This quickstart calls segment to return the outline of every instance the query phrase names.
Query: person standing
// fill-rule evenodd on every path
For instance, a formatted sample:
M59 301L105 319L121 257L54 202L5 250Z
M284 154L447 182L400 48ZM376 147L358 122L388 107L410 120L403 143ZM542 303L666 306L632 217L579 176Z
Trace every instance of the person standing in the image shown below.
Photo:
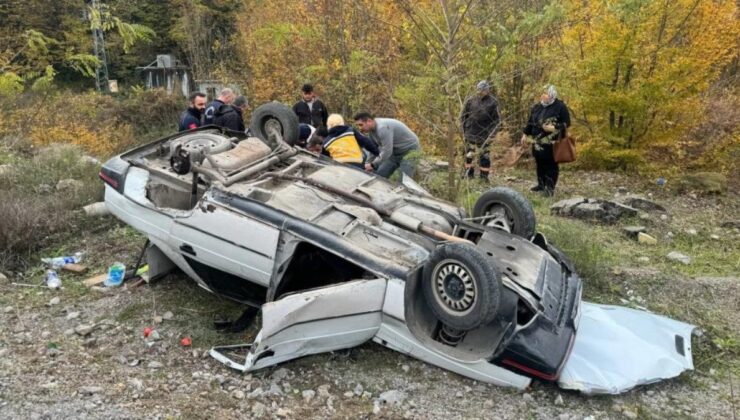
M409 176L413 176L416 169L416 160L408 158L409 153L420 150L420 143L417 135L402 122L392 118L377 118L366 112L360 112L353 117L361 132L369 135L370 139L379 145L379 153L372 161L365 164L366 170L387 178L391 176L397 169Z
M477 156L479 160L480 177L487 180L491 170L490 149L490 144L492 137L499 128L500 118L497 100L491 93L491 84L484 80L476 84L477 94L469 98L465 103L461 117L465 147L465 177L474 178L474 171L473 161Z
M545 196L553 196L559 175L559 164L554 160L553 151L553 142L561 139L567 136L567 130L571 123L569 112L564 102L557 98L556 88L552 85L545 85L540 97L540 102L531 109L530 115L522 137L520 141L525 142L528 136L533 140L532 152L536 162L537 170L537 185L530 190L542 192Z
M227 105L225 104L219 107L214 116L214 125L216 125L233 131L244 132L246 131L243 116L244 111L248 109L249 105L246 97L241 95L236 97L231 105Z
M179 131L184 131L194 129L200 127L202 124L202 113L205 108L206 100L206 95L200 92L194 92L188 96L189 104L188 109L181 113L178 125Z
M293 107L293 111L299 117L299 123L308 124L316 128L323 126L326 127L328 116L328 112L325 106L316 96L312 84L304 84L302 88L302 100L298 101Z
M215 116L219 109L224 105L230 105L234 101L235 97L234 91L230 88L223 88L220 92L218 97L213 101L206 106L204 114L204 118L203 125L209 125L214 124Z

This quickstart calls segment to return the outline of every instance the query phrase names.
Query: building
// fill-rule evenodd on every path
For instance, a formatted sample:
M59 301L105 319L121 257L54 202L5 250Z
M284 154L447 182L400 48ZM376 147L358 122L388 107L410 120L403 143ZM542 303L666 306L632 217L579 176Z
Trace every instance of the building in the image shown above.
M157 56L155 61L144 67L137 67L137 71L141 71L145 84L146 89L152 89L161 88L166 90L168 94L179 93L186 97L191 93L192 83L188 67L184 65L172 55L164 54Z

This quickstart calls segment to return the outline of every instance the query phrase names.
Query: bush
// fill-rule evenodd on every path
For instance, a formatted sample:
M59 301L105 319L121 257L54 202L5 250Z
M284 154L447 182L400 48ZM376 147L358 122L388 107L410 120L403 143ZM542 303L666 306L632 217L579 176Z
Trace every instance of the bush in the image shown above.
M45 148L32 157L22 157L23 153L11 153L16 158L9 164L11 169L0 174L0 194L3 198L0 202L0 262L4 265L15 265L24 261L26 255L49 244L50 238L56 235L68 235L74 233L79 220L82 216L76 210L82 206L102 199L102 183L97 178L98 166L85 160L79 148L68 145ZM58 182L64 179L74 179L81 182L79 187L59 191L55 188ZM6 148L4 154L11 155Z

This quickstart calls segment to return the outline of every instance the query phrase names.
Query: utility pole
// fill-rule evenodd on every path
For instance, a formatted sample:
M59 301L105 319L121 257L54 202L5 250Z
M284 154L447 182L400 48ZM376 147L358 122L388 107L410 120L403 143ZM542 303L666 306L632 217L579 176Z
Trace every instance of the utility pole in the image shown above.
M107 55L105 47L105 43L102 19L103 19L103 14L101 10L101 6L98 0L89 0L89 9L87 12L88 19L91 23L91 27L93 40L94 54L100 63L96 69L95 73L96 87L99 92L110 92L108 71L107 64ZM91 13L96 13L99 19L94 19Z

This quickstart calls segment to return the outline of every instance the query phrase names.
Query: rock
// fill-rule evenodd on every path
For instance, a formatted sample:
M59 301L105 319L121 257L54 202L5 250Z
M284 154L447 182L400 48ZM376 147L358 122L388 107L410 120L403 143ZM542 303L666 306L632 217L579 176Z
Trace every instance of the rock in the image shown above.
M728 182L726 177L721 174L713 172L699 172L692 174L684 175L677 183L680 192L686 192L693 191L708 194L721 194L726 191Z
M87 216L93 217L102 216L110 214L110 212L106 206L104 202L96 202L83 207L83 210Z
M554 402L554 404L560 406L564 405L564 401L562 395L559 394L555 399Z
M304 402L310 402L315 396L315 391L311 390L305 390L301 392Z
M153 323L157 324L161 324L163 322L163 318L160 316L154 316L153 319Z
M342 395L346 398L351 398L355 396L355 394L351 391L347 391L349 392L346 392Z
M404 373L405 372L409 372L410 368L408 365L405 364L401 366L401 367Z
M84 155L80 157L80 161L84 163L86 163L94 165L100 165L101 162L97 159L96 158L89 155Z
M643 197L634 195L630 195L622 199L621 202L626 205L630 207L649 212L660 212L665 213L666 209L661 205L647 199Z
M0 282L7 282L8 280L8 278L4 273L0 272Z
M291 375L291 371L286 368L281 367L274 371L270 376L271 380L276 381L282 381L286 379Z
M84 386L79 389L80 393L84 395L90 395L97 394L103 392L103 388L102 387L94 386Z
M269 388L263 395L267 397L280 397L284 395L283 391L279 385L275 383L272 383Z
M0 177L12 174L14 170L14 169L13 165L9 164L2 164L4 165L0 165Z
M259 387L254 390L250 392L247 396L248 399L256 399L260 397L264 394L264 390L260 387Z
M732 228L740 229L740 220L730 220L728 221L722 222L720 226L723 228L727 228L731 229Z
M668 254L667 253L667 258L673 261L679 262L685 265L687 265L691 264L691 257L682 253L675 251L673 251Z
M434 164L435 168L442 169L447 169L449 166L449 162L444 161L440 160L436 160Z
M51 336L51 332L47 331L43 331L41 334L41 338L43 339L47 339Z
M55 189L58 191L78 191L84 188L85 184L82 181L74 179L61 179L56 185Z
M622 411L622 414L626 417L630 419L634 419L638 418L638 414L630 410L626 410L626 409Z
M529 393L525 393L522 395L522 399L525 401L529 402L534 401L534 397Z
M159 332L157 330L153 330L148 337L148 340L151 341L157 341L161 340L161 336Z
M642 232L639 232L637 236L637 240L639 244L640 243L648 245L655 245L658 243L657 239L652 236Z
M626 217L633 217L639 214L637 210L619 203L600 199L586 199L578 197L570 199L563 200L552 205L550 209L552 214L588 220L594 220L606 223L612 223L621 218Z
M669 216L665 214L663 214L660 216L660 220L663 221L667 221L669 218Z
M464 395L462 391L457 391L455 395L456 398L462 398Z
M238 389L232 392L232 397L238 400L241 400L245 398L245 394L242 390Z
M381 410L380 403L377 401L375 401L373 405L372 413L373 415L377 415L379 414Z
M693 228L688 228L690 229L686 229L685 232L687 235L694 236L698 235L698 234L697 230Z
M633 239L637 239L639 233L642 233L646 231L646 227L644 226L627 226L622 228L623 233L628 237Z
M363 394L364 389L362 385L358 383L355 387L353 391L355 395L360 396Z
M261 418L264 417L267 411L267 406L259 402L255 402L252 406L251 411L252 415L257 418Z
M643 264L646 264L650 262L650 258L646 256L642 256L637 258L637 261Z
M147 365L148 368L151 369L160 369L164 367L163 363L156 361L150 361Z
M71 335L75 334L75 330L71 328L66 330L62 333L66 336L73 336Z
M78 318L80 314L79 312L75 311L67 314L66 319L69 320L73 320Z
M361 398L364 400L370 400L368 399L372 398L372 393L371 393L367 391L363 391Z
M711 234L713 235L710 235L710 238L714 240L719 240L721 239L719 235L715 234Z
M53 192L53 188L51 185L47 184L40 184L35 188L37 193L42 194L49 194Z
M406 394L399 390L391 390L381 393L378 398L378 401L385 405L390 405L399 406L403 403L406 398Z
M331 395L329 391L331 385L327 384L325 384L318 387L318 393L319 397L326 398L330 397Z
M93 331L94 327L94 325L81 324L74 328L75 333L83 337L89 335Z
M13 306L7 306L3 308L3 313L7 314L10 313L14 310Z
M144 386L143 381L137 378L129 378L128 381L129 385L133 388L140 391L144 389Z
M162 316L162 319L165 320L171 320L174 318L174 314L170 311L166 311Z
M48 302L49 307L50 306L57 305L59 304L61 300L60 297L57 296L53 298Z
M625 194L629 192L628 188L623 186L618 186L617 188L617 192L621 194Z
M279 408L275 413L276 416L278 417L285 418L290 417L293 415L293 411L288 409L283 408Z

